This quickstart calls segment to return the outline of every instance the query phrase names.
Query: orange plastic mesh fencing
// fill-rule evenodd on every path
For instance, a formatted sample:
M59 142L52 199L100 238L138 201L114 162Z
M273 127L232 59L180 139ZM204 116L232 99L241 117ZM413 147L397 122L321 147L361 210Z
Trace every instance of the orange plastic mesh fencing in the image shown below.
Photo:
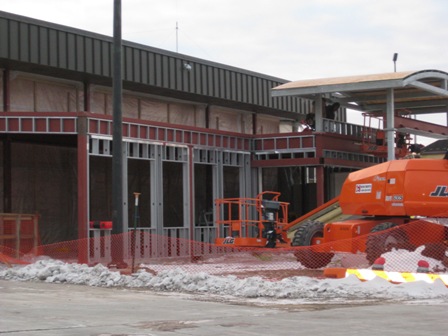
M24 255L18 251L4 246L0 246L0 264L5 264L9 266L10 266L14 264L27 264L28 262L23 260Z
M177 268L194 273L203 272L216 275L232 275L240 277L259 276L271 279L280 279L286 277L302 275L321 276L323 268L332 267L357 268L370 268L380 256L385 259L384 271L417 272L419 260L426 260L429 264L427 271L437 273L448 273L448 224L446 218L418 220L399 226L394 226L386 222L380 231L350 239L339 240L311 246L296 246L277 248L248 248L233 246L222 246L175 237L155 235L147 231L131 231L125 234L111 235L109 229L90 238L40 246L36 249L25 254L3 245L0 250L1 255L32 263L36 255L71 262L85 263L92 265L99 263L109 266L118 266L133 270L142 269L155 273L165 270Z
M46 256L50 257L54 259L63 260L69 262L78 262L81 257L82 259L82 253L86 254L86 252L88 245L88 239L79 239L81 240L76 240L57 243L39 246L38 250L39 256ZM84 259L84 263L86 262Z

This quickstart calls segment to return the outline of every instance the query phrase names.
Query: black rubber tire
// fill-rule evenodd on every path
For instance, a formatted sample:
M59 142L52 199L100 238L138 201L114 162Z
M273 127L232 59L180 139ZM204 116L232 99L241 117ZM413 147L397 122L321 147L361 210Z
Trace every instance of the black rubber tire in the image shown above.
M291 245L294 246L310 246L312 243L312 239L316 237L323 237L324 224L318 221L307 221L299 226L294 235Z
M369 235L366 242L366 257L370 264L373 264L377 258L381 256L382 254L390 251L395 248L400 249L414 250L416 248L410 245L408 236L404 230L400 228L395 229L390 231L383 234L379 234ZM390 222L385 222L374 226L370 233L375 233L388 230L398 226L397 224Z
M313 238L323 237L324 231L324 224L318 221L309 221L300 225L296 231L291 244L293 246L311 246L312 244ZM301 249L294 252L294 254L299 262L304 266L308 268L315 269L324 267L328 265L332 259L335 253L316 252L309 249Z

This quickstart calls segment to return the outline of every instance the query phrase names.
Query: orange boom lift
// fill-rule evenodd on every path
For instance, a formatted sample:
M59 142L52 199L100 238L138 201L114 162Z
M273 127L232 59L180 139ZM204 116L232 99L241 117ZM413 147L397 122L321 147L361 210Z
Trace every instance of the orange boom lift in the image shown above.
M329 202L292 222L287 222L288 203L278 201L280 193L270 192L261 193L254 199L222 199L216 201L218 233L217 244L223 246L265 247L314 246L311 250L297 250L295 254L298 260L307 268L318 268L326 266L331 260L335 252L364 253L370 263L393 246L399 246L410 249L429 243L442 243L448 239L447 226L429 223L435 218L441 219L442 224L448 220L448 160L446 155L444 159L407 159L390 161L351 173L344 183L339 197ZM327 222L312 219L314 214L339 204L343 219ZM411 222L421 226L418 230L407 230ZM355 243L350 243L350 239L359 237ZM383 230L385 234L372 234Z

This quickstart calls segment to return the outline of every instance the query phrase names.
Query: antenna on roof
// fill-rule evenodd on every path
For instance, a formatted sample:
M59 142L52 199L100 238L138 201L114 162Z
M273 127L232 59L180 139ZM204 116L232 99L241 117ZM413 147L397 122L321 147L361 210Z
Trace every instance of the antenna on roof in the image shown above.
M398 53L394 53L393 57L394 67L394 72L396 72L396 62L398 58Z
M176 51L178 54L178 23L176 20Z

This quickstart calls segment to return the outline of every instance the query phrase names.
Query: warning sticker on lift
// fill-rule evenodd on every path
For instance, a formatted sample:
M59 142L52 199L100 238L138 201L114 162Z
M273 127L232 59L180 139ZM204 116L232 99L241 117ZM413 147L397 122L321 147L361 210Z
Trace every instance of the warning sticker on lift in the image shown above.
M360 194L367 193L371 193L372 191L372 184L356 184L356 188L355 193Z

